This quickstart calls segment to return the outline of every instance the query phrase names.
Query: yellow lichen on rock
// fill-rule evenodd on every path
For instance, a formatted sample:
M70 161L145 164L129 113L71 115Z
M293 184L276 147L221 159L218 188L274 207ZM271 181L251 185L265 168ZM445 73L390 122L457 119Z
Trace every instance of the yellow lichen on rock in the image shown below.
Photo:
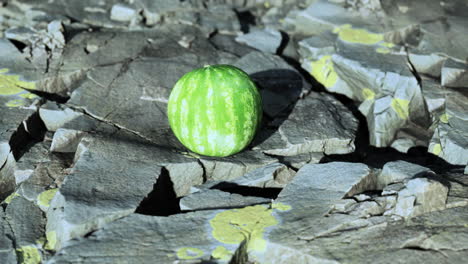
M442 148L441 144L437 143L435 144L431 144L429 147L429 152L434 154L435 155L440 156L438 155L442 152Z
M4 68L0 70L0 96L4 96L13 97L12 99L5 103L6 106L11 108L24 106L28 103L27 100L35 99L38 96L26 90L35 90L35 82L21 81L19 75L12 75L6 74L10 71Z
M338 79L338 76L334 69L333 63L330 55L324 55L326 56L322 56L319 60L311 62L311 75L320 83L326 87L329 88L334 86Z
M233 253L224 247L222 246L218 246L214 251L213 249L211 256L216 259L224 260L228 260L232 258L233 254Z
M31 246L24 246L16 250L19 256L19 263L24 264L37 264L41 262L41 255L38 249L38 248Z
M4 203L8 204L12 202L11 201L16 197L17 197L21 196L17 193L15 192L9 195L9 196L5 198Z
M55 247L57 242L57 238L56 231L48 231L50 232L46 232L46 243L44 247L44 249L49 250L55 250Z
M367 88L363 88L362 91L362 96L363 96L365 100L374 100L375 96L375 92L371 89Z
M55 189L50 189L40 193L37 198L37 203L38 205L46 208L49 207L51 201L55 195L58 190L58 188L53 188Z
M262 251L266 249L266 241L263 237L266 228L277 225L278 223L277 219L272 215L273 209L260 205L256 205L243 208L224 211L216 215L210 222L213 237L219 241L226 244L239 244L245 240L249 251Z
M390 48L394 47L395 44L384 41L384 34L378 33L373 33L368 31L364 29L358 29L354 28L349 24L345 24L334 28L333 33L338 34L339 39L346 42L367 45L378 45L382 47L376 48L376 52L386 54L391 52Z
M408 119L409 115L409 105L410 101L405 99L395 98L393 98L391 102L391 106L392 108L397 114L400 118L405 120Z

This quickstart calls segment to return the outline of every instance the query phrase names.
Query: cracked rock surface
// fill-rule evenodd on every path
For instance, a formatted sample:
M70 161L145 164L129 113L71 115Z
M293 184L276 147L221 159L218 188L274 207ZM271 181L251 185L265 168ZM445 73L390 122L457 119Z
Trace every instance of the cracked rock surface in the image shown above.
M2 0L0 4L0 264L74 263L391 263L465 263L468 256L468 51L468 5L466 1L338 0L220 0L48 1ZM256 84L262 97L263 111L262 124L252 143L240 153L224 158L200 156L187 150L171 132L166 114L169 95L176 81L184 74L198 67L213 64L231 64L244 70Z

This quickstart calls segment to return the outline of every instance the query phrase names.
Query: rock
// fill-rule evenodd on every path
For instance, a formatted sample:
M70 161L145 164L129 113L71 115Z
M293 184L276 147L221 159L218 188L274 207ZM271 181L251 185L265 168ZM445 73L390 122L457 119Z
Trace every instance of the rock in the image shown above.
M282 36L280 32L272 28L267 28L262 30L258 29L256 30L252 30L248 33L243 35L238 36L236 39L237 42L244 44L264 52L275 54L280 46L282 41Z
M284 121L273 135L256 147L261 150L266 154L282 156L292 156L309 153L340 154L351 153L354 149L354 139L357 128L357 121L351 113L340 103L328 95L312 93L306 97L298 101L289 117ZM309 120L312 122L304 122L304 120Z
M404 189L400 190L398 193L398 198L394 210L390 213L404 217L413 217L425 213L437 210L441 210L445 208L446 200L447 200L448 188L441 183L436 181L423 178L418 178L409 180Z
M233 193L230 193L214 189L210 190L196 192L184 197L180 201L180 206L181 210L190 211L204 210L213 209L221 209L240 208L253 205L262 204L267 204L271 202L270 199L251 196L245 196Z
M209 40L217 49L225 51L240 57L244 56L252 52L256 50L250 47L239 43L235 41L235 36L233 36L226 34L221 34L217 33L219 34L215 34L209 38Z
M44 236L45 230L46 220L42 211L33 203L20 196L16 196L7 206L5 213L6 220L12 229L12 234L13 234L16 247L19 248L26 246L35 246L40 239Z
M454 61L454 60L449 59L444 62L441 71L441 84L446 87L463 88L468 87L468 66L467 64Z
M169 173L173 173L172 177L180 176L179 169L174 166L180 163L186 163L189 169L193 171L192 163L196 163L180 155L154 147L148 147L140 143L133 143L88 136L82 139L75 156L74 166L51 202L47 215L48 219L47 232L55 232L55 249L62 247L64 243L72 238L85 234L102 226L103 224L132 213L140 203L152 190L153 186L164 171L162 166L168 166ZM181 187L178 180L174 177L174 192L179 193L193 185L200 184L203 175L195 173L186 175ZM122 156L123 151L126 155Z
M386 163L380 173L377 177L378 188L382 189L391 184L400 183L406 180L417 177L422 176L430 170L425 167L415 164L399 160L401 161L390 162Z
M136 10L131 7L120 4L115 4L114 6L113 4L110 14L110 19L115 21L124 22L129 22L135 19L136 19L137 15L138 15L137 10Z
M430 142L428 151L452 164L463 165L468 164L468 134L466 128L468 125L468 116L466 112L466 101L467 95L453 90L447 90L445 94L445 108L441 113L436 123L436 127L434 133Z
M17 263L17 258L14 246L14 241L12 241L12 236L13 238L11 227L7 224L4 211L0 209L0 260L2 263L9 264Z
M287 185L296 173L283 164L277 163L272 163L260 168L251 171L245 174L241 177L228 182L243 186L262 187L260 188L271 187L283 187Z
M70 153L74 153L76 150L81 140L85 135L85 132L81 131L67 129L59 128L54 134L54 135L51 147L51 151L53 152Z
M247 173L253 170L264 166L276 162L277 160L257 152L251 151L244 151L232 156L224 158L213 158L205 157L200 159L200 161L203 165L205 170L205 175L206 179L211 180L224 180L224 181L236 179L243 176Z

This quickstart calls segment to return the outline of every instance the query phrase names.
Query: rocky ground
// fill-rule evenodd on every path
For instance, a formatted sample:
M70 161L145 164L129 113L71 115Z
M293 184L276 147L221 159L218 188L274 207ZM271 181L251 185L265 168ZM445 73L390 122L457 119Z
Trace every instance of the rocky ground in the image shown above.
M466 263L468 256L468 120L468 5L467 1L387 0L130 0L124 1L0 0L0 250L0 263L434 263ZM186 151L170 131L166 115L167 100L173 84L185 73L206 64L232 64L246 71L259 86L263 99L264 119L261 129L247 150L227 158L202 157Z

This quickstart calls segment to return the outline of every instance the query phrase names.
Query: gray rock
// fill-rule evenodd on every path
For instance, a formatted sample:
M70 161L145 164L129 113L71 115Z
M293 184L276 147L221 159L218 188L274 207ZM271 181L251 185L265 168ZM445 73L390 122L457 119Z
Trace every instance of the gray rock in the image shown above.
M283 164L277 163L272 163L260 168L252 170L241 177L228 182L243 186L262 187L283 187L287 185L296 173Z
M430 142L428 151L442 158L451 164L464 165L468 164L468 135L467 131L468 123L468 116L466 112L466 101L467 97L464 93L453 90L447 90L445 94L445 109L440 114L436 123L436 127L434 133Z
M448 191L448 188L438 181L431 180L424 178L417 178L415 179L409 180L404 189L400 190L398 193L398 198L394 209L389 213L405 217L413 217L425 213L437 210L445 209Z
M85 135L85 132L76 130L67 129L59 128L54 134L54 135L50 150L53 152L70 153L74 153L76 150L81 140Z
M5 217L5 214L3 210L0 210L0 260L2 263L9 264L17 263L17 258L14 246L14 241L11 240L12 236L13 237L10 225L9 226Z
M6 220L11 228L13 234L16 247L19 248L26 246L32 246L36 245L38 240L44 237L46 221L45 216L38 206L31 202L20 196L18 196L13 198L7 206L5 213Z
M197 163L175 153L154 147L149 147L140 143L134 143L88 136L83 138L75 154L74 166L51 202L47 215L48 219L47 232L55 232L55 249L62 247L64 243L72 238L83 235L102 226L103 224L134 212L140 203L152 190L153 186L162 172L162 167L167 165L169 172L175 172L170 177L180 176L179 168L168 166L181 163L187 163L187 169L194 170L192 163ZM200 183L203 175L195 172L192 174L187 174L181 186L175 177L173 188L176 193L181 193L187 185Z
M256 50L250 47L239 43L235 41L235 36L233 36L226 34L215 34L209 38L209 41L217 48L226 52L228 52L237 56L241 57L246 55L252 52Z
M340 154L351 153L354 149L354 139L357 128L357 121L351 113L340 103L329 95L312 93L300 100L296 104L292 112L273 135L256 147L268 154L282 156L292 156L309 153ZM303 122L308 119L311 122Z
M279 31L272 28L266 28L262 30L260 29L255 30L255 29L246 34L238 36L236 39L237 42L247 45L263 52L275 54L280 46L282 41L282 36Z
M255 169L263 167L263 166L277 162L277 160L275 159L257 152L251 151L245 151L229 157L223 158L214 158L204 157L199 160L203 164L205 171L205 176L207 180L232 180L243 176L247 173Z
M419 74L425 74L437 78L441 76L442 65L446 59L445 57L437 54L427 54L417 53L417 51L410 50L408 57L409 60Z
M262 204L268 204L272 201L270 199L258 197L250 196L245 196L233 193L230 193L214 189L210 189L203 191L197 192L184 197L180 201L180 206L181 210L192 211L214 209L221 209L240 208L253 205Z
M112 6L110 14L110 19L113 20L121 22L129 22L137 18L138 12L133 8L132 7L120 4L116 4Z
M463 88L468 87L468 65L464 63L458 62L451 59L447 59L444 63L441 70L441 84L446 87Z
M400 161L389 162L385 164L382 170L377 177L378 188L381 189L385 188L388 185L396 183L400 183L406 180L420 176L424 176L423 175L430 170L425 167L415 164L400 160Z

